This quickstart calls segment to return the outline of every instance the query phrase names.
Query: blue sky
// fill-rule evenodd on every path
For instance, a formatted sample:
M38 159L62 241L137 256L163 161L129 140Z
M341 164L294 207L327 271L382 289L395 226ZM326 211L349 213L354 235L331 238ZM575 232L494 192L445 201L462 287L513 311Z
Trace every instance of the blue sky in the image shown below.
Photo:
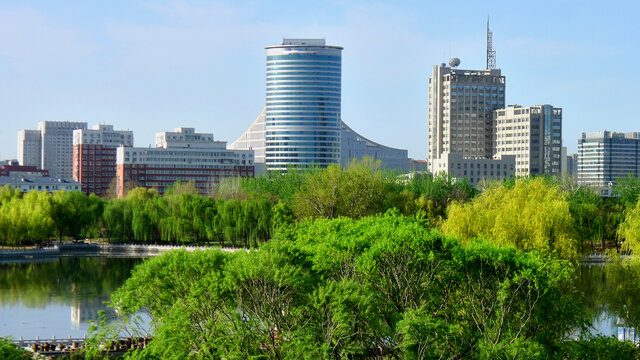
M408 149L410 157L422 159L426 156L427 80L433 66L453 56L461 58L461 68L485 68L485 18L490 14L498 65L507 79L506 103L526 105L549 103L564 108L563 142L574 153L580 131L640 131L636 108L640 91L640 72L633 70L639 58L640 26L637 21L640 2L626 1L593 2L589 1L387 1L246 1L215 2L186 0L166 1L24 1L0 1L0 159L16 158L17 130L36 127L40 120L64 120L111 124L117 128L133 130L137 147L154 143L154 133L186 125L202 132L213 132L216 139L234 141L253 121L265 102L265 46L279 43L283 37L326 38L328 44L344 46L342 119L364 136L390 146Z

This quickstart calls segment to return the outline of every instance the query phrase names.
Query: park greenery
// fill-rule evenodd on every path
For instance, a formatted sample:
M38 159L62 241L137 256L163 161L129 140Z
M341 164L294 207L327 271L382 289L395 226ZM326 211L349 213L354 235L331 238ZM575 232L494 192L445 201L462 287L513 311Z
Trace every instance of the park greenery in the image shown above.
M52 194L34 191L23 193L6 186L0 189L0 246L25 246L56 241L96 238L113 242L142 243L200 244L252 248L272 238L278 228L313 218L328 218L347 217L357 219L395 209L405 216L415 218L427 229L437 229L448 235L456 236L466 243L478 237L499 245L512 245L524 250L538 249L568 259L611 248L624 253L640 251L640 180L631 175L621 179L613 190L614 196L604 198L592 189L577 186L568 179L547 177L511 179L503 182L483 183L480 190L462 181L442 175L416 174L409 176L381 171L378 163L366 160L344 167L332 165L325 169L298 170L292 169L283 174L273 173L258 177L229 179L214 185L209 194L199 195L193 183L177 183L162 196L152 189L132 188L124 198L105 199L72 191L60 191Z
M142 311L150 315L153 340L144 350L132 350L124 357L130 359L543 359L640 359L640 350L633 344L599 336L574 339L575 331L586 331L588 324L585 299L575 286L574 277L577 264L542 251L523 251L512 245L499 245L480 239L464 242L425 228L421 221L392 210L380 215L360 218L310 219L282 228L257 251L228 253L216 250L174 251L146 261L135 269L125 284L112 295L110 306L126 319L133 319ZM96 329L87 356L91 358L103 356L98 346L119 332L121 323L110 323Z
M0 188L0 246L25 246L90 238L111 242L193 244L252 249L248 251L177 251L144 261L112 296L111 305L125 320L133 321L142 311L150 315L153 340L147 348L126 354L130 359L365 359L521 359L640 358L640 349L608 337L589 336L590 320L603 311L618 315L627 326L640 327L640 306L636 305L640 287L640 264L637 259L614 259L605 269L578 265L579 256L596 252L640 254L640 180L631 175L620 180L609 198L564 178L542 177L513 179L471 187L468 182L443 175L416 174L409 176L382 171L377 163L367 160L344 167L334 164L325 169L295 170L252 178L233 178L214 185L208 195L199 194L193 183L177 183L161 196L154 189L131 188L123 198L103 198L78 192L24 193L8 187ZM119 324L104 322L95 329L87 358L103 356L98 346L121 332ZM607 281L588 282L589 277L599 277Z

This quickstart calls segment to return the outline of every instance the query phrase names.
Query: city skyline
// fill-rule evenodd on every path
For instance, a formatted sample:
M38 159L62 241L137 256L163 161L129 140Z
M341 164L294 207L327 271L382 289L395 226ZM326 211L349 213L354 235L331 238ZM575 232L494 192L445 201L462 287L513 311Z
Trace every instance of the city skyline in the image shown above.
M335 2L306 7L291 3L215 3L186 1L89 4L73 1L55 5L42 1L29 1L16 4L0 4L0 78L4 84L0 104L3 130L0 134L0 159L16 158L17 130L33 128L39 121L69 121L111 125L136 132L136 146L153 145L152 133L181 126L195 127L213 133L216 139L233 141L250 125L264 104L264 48L286 37L326 38L329 43L344 47L342 119L365 136L393 147L408 149L410 158L426 158L427 108L427 79L433 66L456 56L462 60L461 68L484 68L486 14L490 15L498 67L507 78L506 104L528 105L550 103L564 108L563 140L570 153L576 151L578 137L582 131L634 131L633 96L638 93L640 75L627 71L619 82L612 72L613 61L637 59L639 49L630 45L640 32L633 22L637 4L623 3L576 8L558 3L516 4L501 1L488 10L485 3L470 3L449 16L433 16L446 11L450 4ZM552 7L542 18L530 14Z

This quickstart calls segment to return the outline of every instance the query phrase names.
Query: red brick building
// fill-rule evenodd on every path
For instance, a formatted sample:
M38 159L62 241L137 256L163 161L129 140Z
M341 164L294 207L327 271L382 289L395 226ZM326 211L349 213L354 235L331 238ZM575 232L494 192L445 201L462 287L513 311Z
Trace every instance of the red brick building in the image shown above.
M81 184L83 192L87 194L93 193L100 196L105 195L111 184L115 185L116 173L116 155L118 146L133 146L133 135L131 131L114 131L112 125L97 125L93 129L87 130L75 130L73 134L73 142L74 146L73 155L73 179Z

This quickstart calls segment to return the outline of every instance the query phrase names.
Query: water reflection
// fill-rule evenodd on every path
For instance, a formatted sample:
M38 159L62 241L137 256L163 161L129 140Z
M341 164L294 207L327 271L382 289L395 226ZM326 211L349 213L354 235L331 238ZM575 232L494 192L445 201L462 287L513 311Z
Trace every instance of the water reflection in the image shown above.
M584 264L579 267L576 279L578 288L584 295L587 314L592 321L593 331L600 334L616 336L619 340L629 340L638 341L639 337L634 329L640 328L640 260L623 260L617 259L607 264Z
M29 338L40 337L82 337L87 331L90 321L98 319L98 312L105 309L104 303L109 297L129 276L134 266L143 260L138 258L64 257L46 261L0 263L0 336L8 336Z

